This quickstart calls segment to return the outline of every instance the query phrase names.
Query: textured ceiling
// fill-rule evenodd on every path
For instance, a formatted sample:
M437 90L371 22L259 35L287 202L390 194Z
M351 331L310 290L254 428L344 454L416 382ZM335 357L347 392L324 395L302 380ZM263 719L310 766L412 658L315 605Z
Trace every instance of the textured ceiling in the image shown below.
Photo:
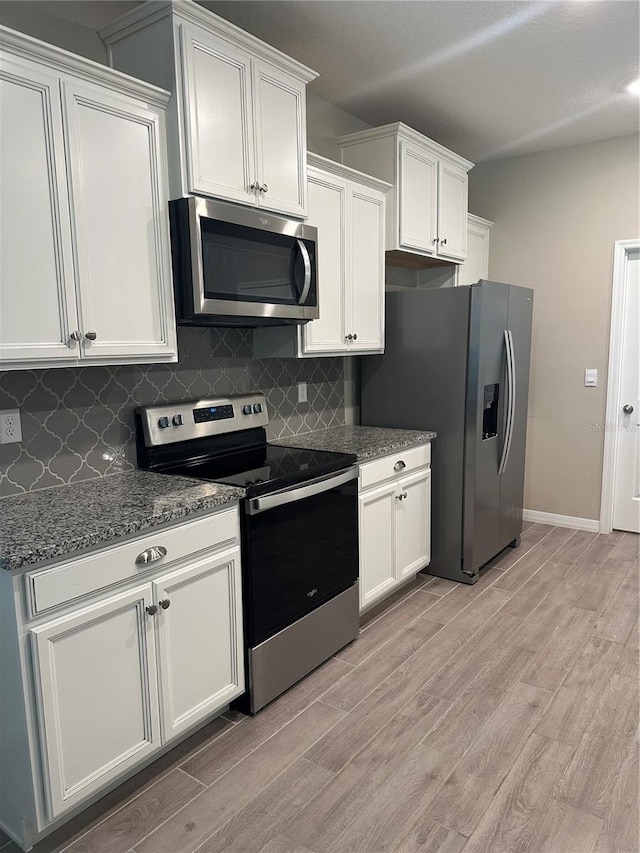
M632 0L571 0L567 2L510 0L204 0L203 5L314 68L321 76L311 84L311 91L374 126L401 120L476 162L638 132L640 100L624 92L624 86L639 75L640 4Z

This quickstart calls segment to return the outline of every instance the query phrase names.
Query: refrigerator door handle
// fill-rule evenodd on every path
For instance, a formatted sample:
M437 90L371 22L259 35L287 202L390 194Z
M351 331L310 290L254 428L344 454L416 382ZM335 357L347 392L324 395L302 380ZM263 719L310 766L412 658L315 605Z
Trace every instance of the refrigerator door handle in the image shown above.
M498 475L502 475L508 463L512 441L515 415L516 393L515 368L515 359L512 332L508 329L504 331L504 338L506 354L508 398L508 402L505 432L505 439L501 458L498 470Z

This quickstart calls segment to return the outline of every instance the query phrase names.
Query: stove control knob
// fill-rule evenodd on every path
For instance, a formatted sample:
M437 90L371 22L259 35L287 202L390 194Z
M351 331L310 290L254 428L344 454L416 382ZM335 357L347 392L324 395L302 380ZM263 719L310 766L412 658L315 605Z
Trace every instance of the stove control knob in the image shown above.
M168 417L167 416L163 416L159 418L158 422L158 426L162 429L168 428L170 426L170 422Z
M257 414L262 412L262 405L259 403L255 403L257 404L253 404L253 412Z
M172 421L174 426L182 426L183 424L183 417L181 414L177 414L173 416Z
M248 415L252 414L253 410L253 409L252 405L248 404L243 406L242 411L244 415Z

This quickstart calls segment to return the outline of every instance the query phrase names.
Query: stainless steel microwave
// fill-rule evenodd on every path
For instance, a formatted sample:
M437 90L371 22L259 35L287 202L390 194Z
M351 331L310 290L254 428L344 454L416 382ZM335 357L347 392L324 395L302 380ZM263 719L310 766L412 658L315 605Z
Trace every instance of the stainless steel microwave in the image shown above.
M245 326L276 325L307 322L319 316L317 285L317 229L304 223L232 204L199 197L188 197L170 202L172 257L179 323L189 325Z

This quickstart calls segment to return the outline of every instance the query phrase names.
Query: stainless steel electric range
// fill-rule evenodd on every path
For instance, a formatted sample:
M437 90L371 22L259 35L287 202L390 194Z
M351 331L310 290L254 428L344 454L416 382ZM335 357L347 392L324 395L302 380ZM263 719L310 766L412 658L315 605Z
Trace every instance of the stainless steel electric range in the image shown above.
M240 708L254 714L356 637L359 629L358 600L358 534L357 471L355 455L300 449L266 443L267 407L263 394L157 405L136 409L136 429L139 467L165 474L176 474L244 487L247 495L241 502L242 558L244 623L248 692L240 701Z

